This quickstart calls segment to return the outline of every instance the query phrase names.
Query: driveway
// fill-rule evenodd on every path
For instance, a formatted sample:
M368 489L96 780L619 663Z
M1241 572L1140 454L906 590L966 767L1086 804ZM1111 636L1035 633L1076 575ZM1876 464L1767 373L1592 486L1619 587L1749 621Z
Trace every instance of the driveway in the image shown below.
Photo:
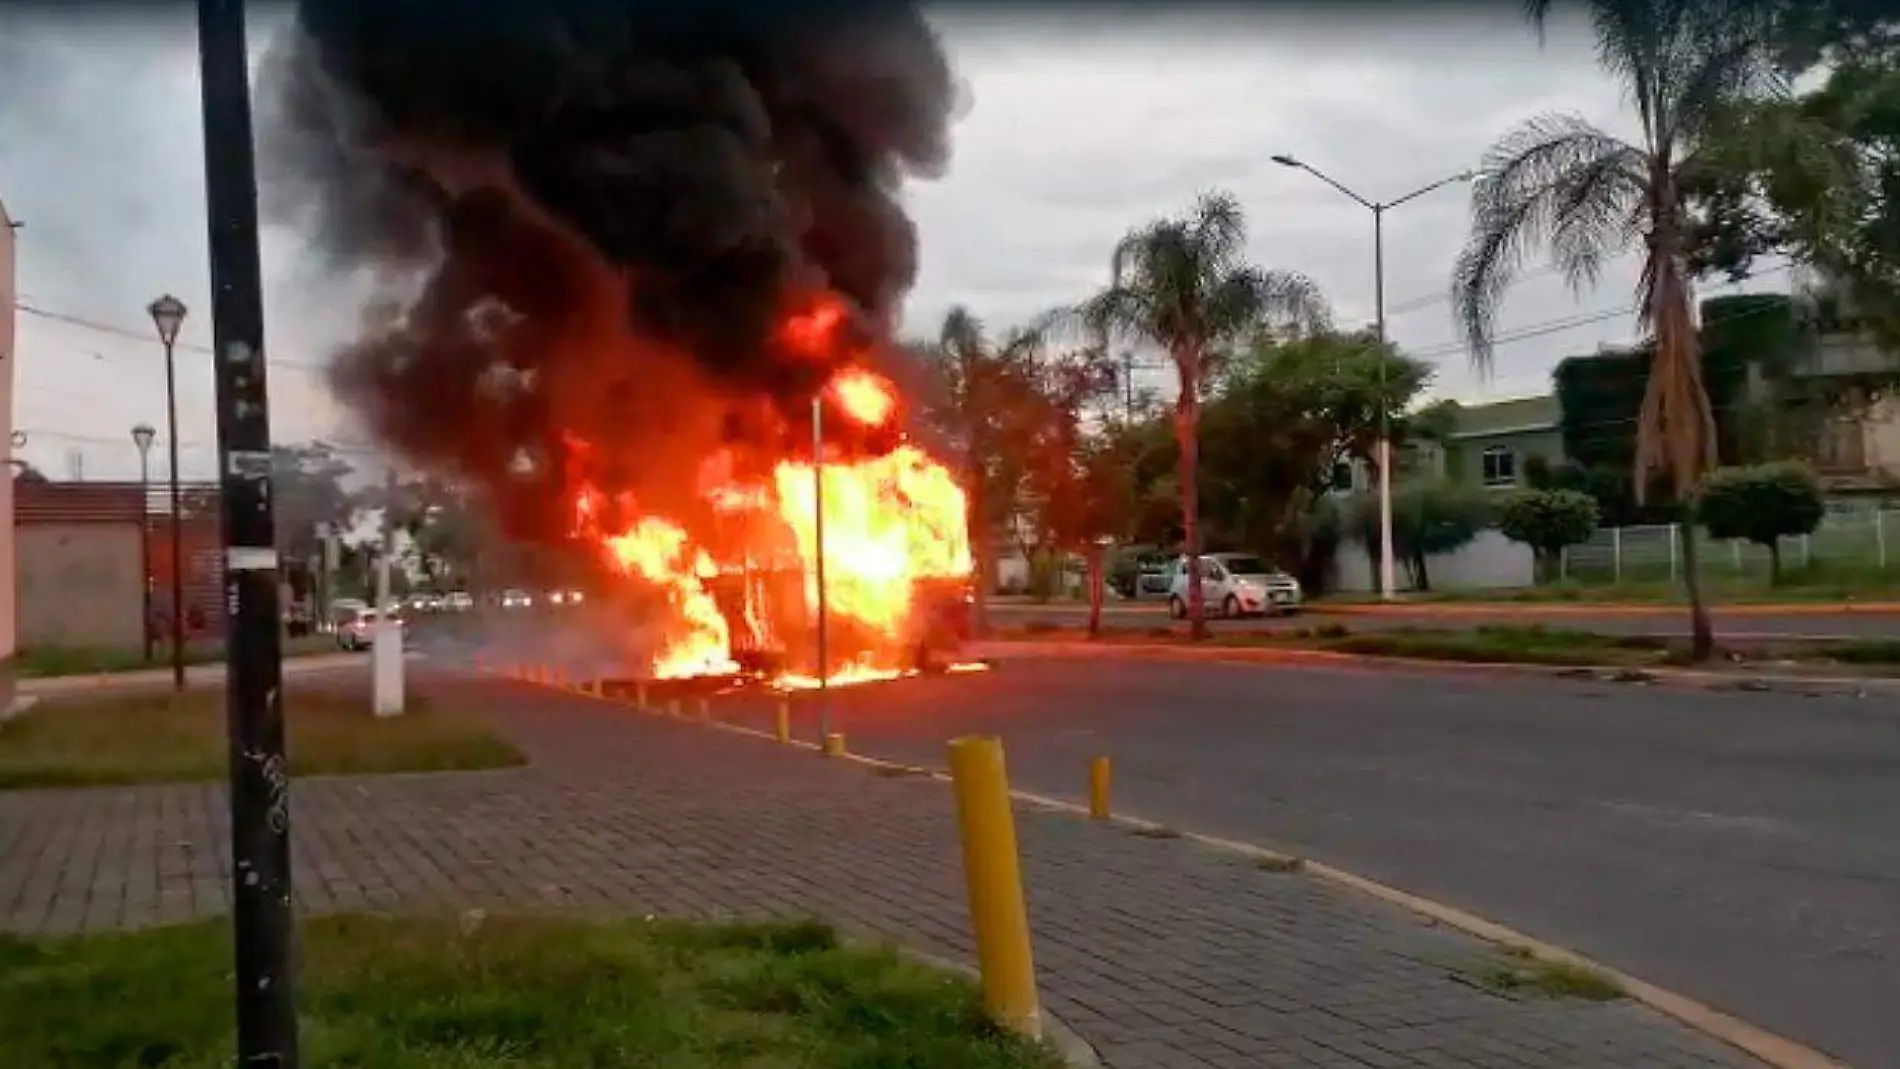
M973 731L1002 734L1017 787L1079 798L1090 756L1112 755L1117 808L1183 828L1250 840L1341 865L1557 942L1831 1052L1864 1069L1900 1068L1900 1020L1890 1004L1900 985L1900 707L1884 699L1691 692L1600 684L1201 664L1122 663L1100 659L1006 662L992 673L834 691L834 721L856 751L940 765L946 738Z

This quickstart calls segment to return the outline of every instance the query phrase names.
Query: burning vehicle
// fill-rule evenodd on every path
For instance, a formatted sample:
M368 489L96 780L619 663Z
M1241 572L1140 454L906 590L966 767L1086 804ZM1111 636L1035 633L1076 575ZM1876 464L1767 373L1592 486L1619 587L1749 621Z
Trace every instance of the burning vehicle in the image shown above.
M891 335L917 267L916 234L899 198L903 181L941 171L959 88L933 31L914 7L839 0L788 6L733 0L496 0L472 7L435 0L306 0L265 64L261 143L271 217L305 235L334 279L373 291L360 336L333 357L330 386L370 433L414 464L470 489L514 540L547 546L594 572L589 617L611 621L617 603L640 670L656 680L765 673L786 687L887 677L955 657L971 563L965 494L917 416L928 375Z

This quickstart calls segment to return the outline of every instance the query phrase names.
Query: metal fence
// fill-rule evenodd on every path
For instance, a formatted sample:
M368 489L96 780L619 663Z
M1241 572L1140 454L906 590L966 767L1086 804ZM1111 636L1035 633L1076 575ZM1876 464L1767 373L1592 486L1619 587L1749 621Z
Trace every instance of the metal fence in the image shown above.
M1627 583L1672 582L1681 577L1683 565L1678 525L1651 525L1600 529L1588 542L1567 548L1561 558L1563 579L1588 583ZM1802 569L1818 564L1847 571L1900 569L1900 511L1865 511L1829 513L1813 534L1782 538L1779 548L1784 569ZM1767 578L1771 567L1767 547L1743 540L1713 540L1698 528L1696 546L1700 575Z

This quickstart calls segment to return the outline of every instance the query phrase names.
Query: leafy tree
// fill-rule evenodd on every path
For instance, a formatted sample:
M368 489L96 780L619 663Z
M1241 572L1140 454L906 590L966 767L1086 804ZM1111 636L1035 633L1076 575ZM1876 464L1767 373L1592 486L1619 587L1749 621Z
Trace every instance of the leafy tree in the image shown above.
M1179 462L1179 486L1184 554L1196 563L1201 551L1199 504L1198 435L1204 388L1210 370L1273 321L1301 328L1323 324L1328 315L1314 285L1301 275L1261 270L1245 262L1245 217L1236 199L1224 192L1203 195L1185 216L1160 219L1124 235L1111 256L1111 285L1074 311L1105 354L1115 341L1157 346L1168 354L1178 380L1174 416ZM1191 565L1188 597L1192 634L1199 639L1207 636L1199 567Z
M356 516L358 500L344 483L356 470L335 446L319 440L299 445L273 446L271 452L275 522L279 552L285 557L308 560L321 553L320 524L338 532L348 528Z
M1538 583L1550 582L1556 577L1563 549L1586 542L1598 527L1598 509L1596 501L1587 494L1574 490L1547 488L1535 488L1514 492L1507 497L1499 511L1499 530L1508 538L1526 544L1534 552Z
M1392 502L1394 555L1405 564L1415 590L1430 591L1429 557L1456 551L1470 542L1491 523L1493 510L1488 494L1449 482L1416 482L1395 487ZM1376 495L1363 495L1355 510L1355 526L1370 558L1379 546L1379 505Z
M1453 272L1453 305L1479 369L1489 369L1496 315L1528 249L1544 245L1573 288L1593 285L1610 259L1634 247L1644 251L1636 316L1654 340L1636 434L1632 482L1637 503L1644 501L1652 477L1661 476L1677 501L1688 500L1702 475L1717 463L1715 422L1703 378L1693 315L1690 220L1684 197L1693 178L1712 162L1729 131L1723 122L1739 102L1783 92L1771 7L1758 1L1591 0L1587 5L1604 67L1622 80L1638 114L1640 135L1634 143L1615 137L1576 115L1542 114L1507 134L1486 153L1472 192L1473 232ZM1713 651L1713 631L1695 568L1695 538L1684 534L1685 586L1691 603L1694 656L1705 660ZM1541 31L1551 0L1531 0L1527 9Z
M1707 478L1697 499L1696 514L1711 536L1720 539L1742 539L1764 546L1770 555L1772 581L1778 583L1782 575L1780 549L1781 538L1810 534L1818 527L1826 511L1821 486L1813 470L1798 462L1781 462L1750 467L1719 469Z
M1900 46L1890 41L1884 47L1841 54L1821 85L1798 99L1761 101L1743 112L1749 136L1731 141L1721 167L1708 170L1689 192L1698 211L1691 249L1698 270L1746 278L1761 255L1784 254L1819 267L1829 280L1831 290L1854 308L1856 320L1888 342L1900 342Z
M1259 340L1244 358L1235 362L1207 406L1202 427L1202 491L1209 531L1216 537L1278 559L1304 562L1315 547L1312 511L1329 489L1336 464L1349 458L1373 460L1381 406L1390 406L1395 440L1429 432L1426 422L1405 418L1403 410L1430 380L1431 367L1380 345L1366 334L1318 333L1289 341Z
M987 630L987 601L994 568L994 533L1012 523L1020 507L1037 410L1029 404L1033 360L1043 341L1034 331L1012 331L999 342L992 342L980 320L960 305L948 312L935 345L924 348L934 361L944 390L924 414L963 456L969 497L970 529L977 576L975 614L978 633Z

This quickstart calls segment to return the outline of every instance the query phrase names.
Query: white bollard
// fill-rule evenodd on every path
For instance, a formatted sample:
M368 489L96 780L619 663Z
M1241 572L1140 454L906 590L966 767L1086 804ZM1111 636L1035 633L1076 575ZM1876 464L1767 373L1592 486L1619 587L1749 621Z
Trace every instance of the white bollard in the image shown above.
M403 630L400 623L379 617L374 631L372 650L372 680L374 713L379 717L399 716L405 709L404 681Z

